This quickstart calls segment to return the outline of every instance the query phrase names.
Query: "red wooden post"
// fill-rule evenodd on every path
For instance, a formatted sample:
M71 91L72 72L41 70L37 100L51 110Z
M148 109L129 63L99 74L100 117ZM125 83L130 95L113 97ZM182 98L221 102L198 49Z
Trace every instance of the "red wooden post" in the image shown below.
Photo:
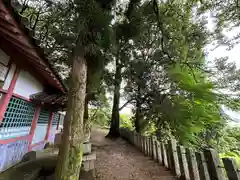
M40 112L41 108L40 107L36 107L32 123L29 135L29 143L28 150L31 151L31 146L34 134L36 127Z
M0 102L0 123L3 120L4 116L6 110L8 105L13 93L14 88L16 84L16 82L20 72L20 71L21 70L16 67L14 74L9 87L7 92L2 98Z
M54 112L51 112L50 117L48 123L47 130L45 138L45 141L47 141L49 137L51 128L54 115Z

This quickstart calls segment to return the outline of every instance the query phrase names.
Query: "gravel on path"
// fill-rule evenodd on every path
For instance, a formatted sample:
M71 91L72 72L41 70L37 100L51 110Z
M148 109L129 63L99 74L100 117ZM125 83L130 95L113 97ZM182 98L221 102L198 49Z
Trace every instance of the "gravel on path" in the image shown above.
M146 156L137 149L120 138L114 141L105 138L105 134L104 131L100 131L95 129L93 129L91 137L91 141L93 146L97 154L97 158L95 168L96 166L96 179L99 180L173 180L174 178L169 171L164 168L165 167L160 166L155 162Z

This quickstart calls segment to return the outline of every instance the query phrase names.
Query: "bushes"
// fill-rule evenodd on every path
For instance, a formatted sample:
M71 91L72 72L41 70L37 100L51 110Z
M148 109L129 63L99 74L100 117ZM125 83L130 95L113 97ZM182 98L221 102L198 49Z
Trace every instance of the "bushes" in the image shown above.
M110 113L108 112L111 112L106 109L102 108L103 109L91 109L89 113L90 114L89 118L91 118L91 122L95 124L99 125L103 127L109 126L110 124Z
M132 117L126 114L120 114L120 127L125 128L129 128L127 129L133 130L134 129L133 124L131 118Z

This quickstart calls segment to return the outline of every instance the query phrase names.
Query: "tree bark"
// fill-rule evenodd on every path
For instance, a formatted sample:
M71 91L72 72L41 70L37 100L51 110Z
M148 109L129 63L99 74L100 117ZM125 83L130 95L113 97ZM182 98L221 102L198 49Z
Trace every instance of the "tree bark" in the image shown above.
M84 123L88 122L89 115L88 110L88 100L89 99L85 98L84 109Z
M83 55L75 52L73 59L72 71L71 78L70 88L68 98L68 102L66 115L64 121L64 127L61 147L60 148L59 153L56 170L56 180L78 180L80 173L83 151L84 129L84 109L86 90L86 82L87 64L85 59Z
M141 127L140 128L141 114L141 102L140 100L141 96L140 91L140 87L138 84L137 92L136 107L135 121L134 122L136 132L138 132L138 133L142 130L140 129Z
M119 111L120 93L120 87L122 79L121 74L121 68L122 70L121 64L118 59L117 57L116 60L116 69L114 83L114 94L113 103L112 112L111 121L110 130L107 136L108 137L118 137L120 136L119 131L120 119L119 115Z

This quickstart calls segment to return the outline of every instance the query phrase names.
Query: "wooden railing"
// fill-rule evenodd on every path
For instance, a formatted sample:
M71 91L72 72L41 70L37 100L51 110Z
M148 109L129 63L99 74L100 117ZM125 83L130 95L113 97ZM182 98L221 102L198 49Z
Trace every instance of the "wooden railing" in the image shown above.
M226 158L220 159L217 151L213 149L207 149L202 152L195 152L191 149L178 145L175 139L169 140L167 144L161 142L157 140L156 136L144 136L125 128L121 128L120 131L121 137L125 139L135 146L140 150L146 155L151 157L160 164L172 171L175 176L179 179L184 180L227 180L225 179L234 180L240 180L240 171L237 167L236 163L234 159Z

